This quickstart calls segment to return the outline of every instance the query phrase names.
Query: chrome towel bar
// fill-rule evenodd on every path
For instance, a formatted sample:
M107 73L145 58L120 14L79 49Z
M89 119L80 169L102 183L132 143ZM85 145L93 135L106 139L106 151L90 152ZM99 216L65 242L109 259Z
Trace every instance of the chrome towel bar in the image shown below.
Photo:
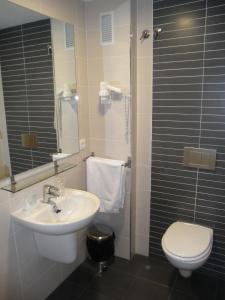
M131 168L131 157L128 157L127 162L122 165L123 166L129 168ZM95 155L95 154L93 151L91 154L83 159L83 163L84 162L90 157L94 157Z

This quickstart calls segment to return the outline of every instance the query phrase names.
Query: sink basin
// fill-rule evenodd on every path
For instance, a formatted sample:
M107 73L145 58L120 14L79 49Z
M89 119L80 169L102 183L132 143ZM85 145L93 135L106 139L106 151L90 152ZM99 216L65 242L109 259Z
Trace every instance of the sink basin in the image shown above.
M92 220L97 212L99 208L100 202L98 198L94 195L90 193L83 191L71 189L65 189L65 193L61 199L55 201L57 205L61 212L57 214L53 210L52 206L48 204L42 203L40 198L38 205L32 211L28 211L24 209L21 209L12 214L13 218L19 223L24 226L36 232L42 233L44 234L59 235L71 233L79 230L87 226Z
M39 199L35 206L21 209L13 213L12 216L16 222L33 231L37 248L40 255L49 259L62 263L70 263L74 262L78 254L78 231L88 226L98 211L100 204L100 200L94 195L85 191L70 189L65 189L64 195L58 199L54 199L57 206L61 211L57 213L53 211L53 206L40 201L43 199Z

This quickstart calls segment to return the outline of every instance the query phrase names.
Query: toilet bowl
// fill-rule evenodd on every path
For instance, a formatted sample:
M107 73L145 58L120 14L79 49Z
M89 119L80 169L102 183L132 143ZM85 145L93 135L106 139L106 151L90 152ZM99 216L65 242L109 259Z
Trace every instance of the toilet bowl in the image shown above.
M186 278L191 277L192 271L200 267L205 263L209 256L211 252L213 243L213 230L209 228L202 226L194 224L182 222L175 222L167 229L162 238L162 248L168 260L174 267L178 268L181 275Z

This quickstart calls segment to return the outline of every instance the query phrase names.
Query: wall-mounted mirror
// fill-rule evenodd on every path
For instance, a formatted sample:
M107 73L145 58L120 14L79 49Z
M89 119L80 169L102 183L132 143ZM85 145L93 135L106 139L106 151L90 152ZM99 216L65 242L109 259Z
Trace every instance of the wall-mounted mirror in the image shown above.
M61 21L53 19L10 3L6 0L1 0L0 6L0 179L15 175L50 162L56 159L79 152L78 120L75 67L74 42L74 26Z

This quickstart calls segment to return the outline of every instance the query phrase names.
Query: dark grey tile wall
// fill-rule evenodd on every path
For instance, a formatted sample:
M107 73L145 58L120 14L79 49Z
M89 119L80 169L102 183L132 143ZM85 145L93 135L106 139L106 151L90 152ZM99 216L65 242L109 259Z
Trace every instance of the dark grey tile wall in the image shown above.
M159 0L154 2L154 27L161 27L163 31L158 40L154 42L153 111L153 139L152 172L151 213L150 238L150 254L163 255L161 248L161 237L169 225L178 219L210 226L214 228L214 243L212 255L203 268L225 276L225 4L224 0ZM217 149L217 163L215 172L191 169L183 167L183 152L184 146L188 146Z
M12 173L16 174L44 164L51 161L50 154L57 151L56 132L54 128L54 88L52 55L48 51L48 46L51 45L51 27L50 20L47 19L1 30L0 31L0 59L3 87L5 105L9 147ZM21 134L27 132L33 133L37 135L39 146L37 150L30 150L22 147L21 142Z

